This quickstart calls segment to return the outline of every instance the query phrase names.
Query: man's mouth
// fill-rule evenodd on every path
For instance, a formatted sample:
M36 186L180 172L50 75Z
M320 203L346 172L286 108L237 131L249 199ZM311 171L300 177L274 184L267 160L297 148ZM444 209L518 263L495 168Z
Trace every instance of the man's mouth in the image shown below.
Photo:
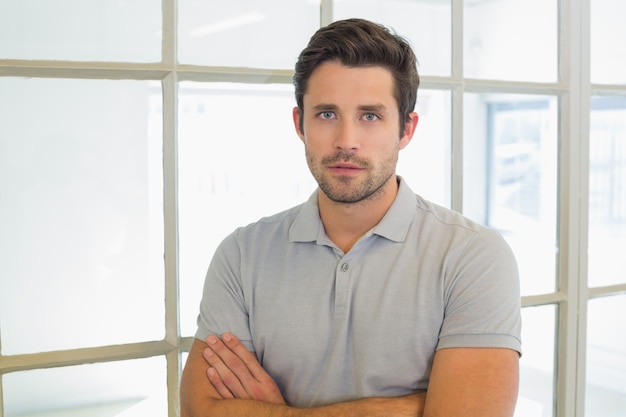
M368 162L352 155L344 154L339 153L333 156L334 157L323 158L321 162L326 166L328 170L336 174L343 175L357 174L368 168Z
M358 170L362 169L362 168L356 165L348 163L341 163L330 166L330 168L335 169L351 169Z
M329 165L329 171L335 175L344 176L351 176L360 174L365 169L360 166L354 164L348 163L337 163Z

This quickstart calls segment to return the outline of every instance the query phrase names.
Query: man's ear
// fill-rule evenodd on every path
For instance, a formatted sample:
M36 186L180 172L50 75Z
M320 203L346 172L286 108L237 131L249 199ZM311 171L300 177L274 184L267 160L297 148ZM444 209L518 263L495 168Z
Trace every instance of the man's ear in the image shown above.
M304 142L304 131L303 133L300 127L302 125L300 124L301 116L300 112L299 107L294 107L292 111L292 116L294 125L296 132L302 141Z
M402 136L400 139L400 150L407 146L410 142L415 132L418 123L419 117L416 112L411 112L409 115L409 120L405 123L403 133L402 131Z

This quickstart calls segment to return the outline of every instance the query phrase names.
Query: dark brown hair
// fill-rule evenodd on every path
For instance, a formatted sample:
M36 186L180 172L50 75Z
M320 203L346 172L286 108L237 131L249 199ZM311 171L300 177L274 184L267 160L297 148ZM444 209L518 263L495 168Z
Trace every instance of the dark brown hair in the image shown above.
M400 115L400 129L402 133L405 124L409 119L408 115L414 110L419 82L416 57L408 41L381 25L362 19L348 19L334 22L327 26L319 29L311 38L307 46L300 54L295 67L293 82L295 89L295 96L300 115L300 129L303 130L303 97L306 92L309 78L318 66L327 61L337 61L346 66L353 67L380 66L390 70L394 80L394 95L397 102Z

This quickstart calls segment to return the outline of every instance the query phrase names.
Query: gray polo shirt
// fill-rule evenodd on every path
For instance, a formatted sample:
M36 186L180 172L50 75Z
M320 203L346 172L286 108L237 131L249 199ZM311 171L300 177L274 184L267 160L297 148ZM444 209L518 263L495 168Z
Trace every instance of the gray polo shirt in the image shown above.
M343 253L326 235L319 216L316 191L306 203L239 229L225 239L217 250L207 273L196 336L203 340L210 334L234 333L255 353L262 365L277 382L287 402L297 407L308 407L372 396L398 396L427 388L434 354L437 349L456 347L501 347L521 351L520 336L521 327L519 283L516 263L511 250L500 235L465 218L459 214L431 203L418 196L401 179L398 195L381 222L357 242L348 253Z

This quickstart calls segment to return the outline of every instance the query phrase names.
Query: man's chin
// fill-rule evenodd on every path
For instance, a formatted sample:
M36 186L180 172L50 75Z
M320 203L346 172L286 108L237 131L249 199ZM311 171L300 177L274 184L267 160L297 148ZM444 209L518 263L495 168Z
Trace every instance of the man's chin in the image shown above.
M354 185L350 184L349 189L340 189L343 187L326 187L326 189L320 187L326 196L332 201L336 203L343 204L352 204L361 202L369 198L372 194L360 189L355 189Z

